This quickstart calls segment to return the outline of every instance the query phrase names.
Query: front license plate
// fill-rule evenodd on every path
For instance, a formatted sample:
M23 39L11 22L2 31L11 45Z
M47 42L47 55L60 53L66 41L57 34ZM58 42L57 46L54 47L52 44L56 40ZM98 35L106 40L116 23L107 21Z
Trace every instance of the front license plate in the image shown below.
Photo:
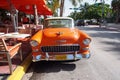
M67 58L67 56L65 55L56 55L56 60L66 60Z

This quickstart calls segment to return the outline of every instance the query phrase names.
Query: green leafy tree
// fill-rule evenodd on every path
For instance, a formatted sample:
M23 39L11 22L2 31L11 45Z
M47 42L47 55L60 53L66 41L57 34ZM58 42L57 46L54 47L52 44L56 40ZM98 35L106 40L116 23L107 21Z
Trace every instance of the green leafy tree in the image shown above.
M94 5L88 5L90 4L86 3L85 4L80 6L81 10L80 8L80 12L77 12L77 19L82 19L80 18L85 19L95 19L99 20L102 16L102 4L98 4L97 6L93 4ZM107 18L108 13L112 13L111 7L110 9L108 4L105 4L104 7L104 17ZM76 20L74 16L75 13L71 13L70 16L74 18Z
M7 16L8 11L4 9L0 9L0 21L4 21L4 20L9 18L8 14Z
M80 4L81 1L84 1L82 0L71 0L69 1L73 4L72 5L76 7L79 3Z
M87 14L84 16L88 15L87 17L91 18L95 18L95 19L100 18L103 16L102 9L102 4L100 4L97 6L93 5L89 6L88 11L87 9L88 13L93 13L91 14L89 15L89 14L85 13ZM111 7L110 9L108 4L104 4L104 16L106 19L108 12L111 12ZM90 16L90 15L93 16L91 17Z
M69 17L73 18L74 20L83 19L83 14L79 12L74 12L70 13Z
M88 11L89 5L90 7L89 3L85 3L82 5L81 3L80 8L83 18L86 18L84 17L85 15Z
M118 23L120 18L119 16L120 14L120 0L112 0L112 4L110 5L112 5L112 9L115 14L116 19L116 23Z

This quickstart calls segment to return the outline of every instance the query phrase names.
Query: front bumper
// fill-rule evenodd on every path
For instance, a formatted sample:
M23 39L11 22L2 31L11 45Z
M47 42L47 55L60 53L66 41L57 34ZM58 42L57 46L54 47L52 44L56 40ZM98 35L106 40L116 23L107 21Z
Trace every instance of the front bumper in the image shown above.
M48 55L46 52L46 56L39 55L35 56L33 56L33 61L32 59L33 62L42 61L61 61L74 60L78 60L84 58L90 58L91 54L90 53L86 54L82 55L84 54L69 54L55 55Z

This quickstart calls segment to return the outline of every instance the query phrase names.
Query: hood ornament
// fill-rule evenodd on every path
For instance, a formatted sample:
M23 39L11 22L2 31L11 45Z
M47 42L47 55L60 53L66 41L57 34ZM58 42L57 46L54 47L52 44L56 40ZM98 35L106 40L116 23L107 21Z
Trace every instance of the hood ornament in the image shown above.
M55 34L60 35L64 34L62 33L64 32L58 32Z

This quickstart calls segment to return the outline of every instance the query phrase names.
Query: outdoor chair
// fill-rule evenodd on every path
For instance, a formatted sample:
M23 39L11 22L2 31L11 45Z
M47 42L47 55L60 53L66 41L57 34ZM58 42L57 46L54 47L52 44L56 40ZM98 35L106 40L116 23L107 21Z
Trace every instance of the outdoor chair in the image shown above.
M29 28L25 29L18 29L18 32L22 34L31 34L31 29Z
M20 56L21 62L22 60L22 54L21 47L21 43L15 43L17 44L10 46L12 45L7 46L9 45L6 45L6 43L4 39L5 38L0 38L0 62L7 62L9 65L10 74L12 74L13 70L12 69L12 59L17 53L21 53L19 54Z

